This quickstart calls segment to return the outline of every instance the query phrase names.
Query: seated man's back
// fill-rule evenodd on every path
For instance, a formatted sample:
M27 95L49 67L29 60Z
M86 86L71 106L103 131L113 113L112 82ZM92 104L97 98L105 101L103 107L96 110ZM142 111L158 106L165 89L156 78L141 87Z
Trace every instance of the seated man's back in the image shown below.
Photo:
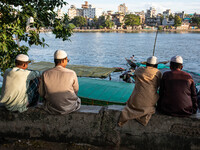
M53 68L48 70L43 73L41 82L39 90L41 96L44 97L45 101L45 109L49 112L55 114L66 114L74 111L80 108L80 100L77 95L78 89L79 89L78 80L75 72L60 65L55 65L57 66ZM62 61L68 61L66 60L68 59L64 60Z
M25 69L28 67L29 60L28 62L29 57L23 54L19 54L17 58L16 56L16 67L7 69L4 74L3 84L1 94L1 103L3 103L8 110L13 111L17 111L22 112L27 110L27 106L33 102L34 100L36 104L39 96L38 91L37 93L33 91L37 91L37 84L39 83L36 83L29 85L30 81L36 78L37 77L39 77L39 72L35 71L30 71ZM28 93L28 92L31 87L31 94ZM32 95L36 94L36 98ZM25 60L24 62L24 58L25 56ZM38 79L35 80L38 81Z
M135 72L135 86L133 91L131 95L126 103L126 105L122 111L119 121L118 125L121 126L127 122L128 120L135 119L145 126L147 125L151 117L155 112L155 105L159 97L159 96L157 92L159 85L160 85L161 73L157 68L157 58L154 56L147 58L147 66L145 67L139 67Z
M174 63L172 58L170 65L171 71L169 71L164 73L162 78L160 90L160 98L158 102L158 108L160 111L170 115L181 116L187 116L196 113L197 107L197 98L195 86L194 82L191 76L187 73L183 71L181 71L182 61L180 61L180 66L180 68L175 69L174 65L179 65L179 64L174 64Z

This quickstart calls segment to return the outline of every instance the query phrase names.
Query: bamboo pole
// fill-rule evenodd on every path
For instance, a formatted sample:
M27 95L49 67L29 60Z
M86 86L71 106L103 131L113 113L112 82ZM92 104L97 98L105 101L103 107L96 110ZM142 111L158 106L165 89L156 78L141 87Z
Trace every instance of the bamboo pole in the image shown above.
M157 41L158 29L157 30L155 39L153 51L153 57L155 53L156 41Z

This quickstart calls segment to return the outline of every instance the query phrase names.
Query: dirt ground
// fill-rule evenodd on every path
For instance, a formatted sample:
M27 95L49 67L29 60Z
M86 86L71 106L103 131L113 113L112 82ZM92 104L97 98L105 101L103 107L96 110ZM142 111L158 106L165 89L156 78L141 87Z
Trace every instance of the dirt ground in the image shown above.
M0 136L0 150L131 150L128 148L122 147L118 148L114 147L99 147L87 144L68 143L66 143L53 142L38 140L22 139L6 138L1 138Z
M83 144L65 143L50 142L46 141L36 140L15 139L11 138L0 138L0 150L101 150L102 148L97 147L90 145Z

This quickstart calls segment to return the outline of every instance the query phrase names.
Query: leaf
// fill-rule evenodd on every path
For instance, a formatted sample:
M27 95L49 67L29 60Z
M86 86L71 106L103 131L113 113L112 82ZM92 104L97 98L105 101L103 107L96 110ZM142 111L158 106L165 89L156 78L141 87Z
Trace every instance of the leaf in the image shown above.
M0 50L1 56L0 60L4 63L0 63L0 68L3 72L9 67L14 66L14 60L18 53L27 53L29 48L23 45L21 47L17 45L13 38L16 34L20 42L25 42L29 44L29 46L34 45L49 46L45 42L45 38L40 38L39 34L39 30L42 26L43 28L48 27L53 27L53 32L57 38L61 38L64 40L69 40L69 37L72 35L74 26L71 24L69 24L69 19L67 15L65 15L64 19L60 20L55 18L56 16L54 10L56 10L56 7L61 8L68 3L63 0L41 0L37 1L33 0L28 1L29 0L7 0L0 3L1 12L0 27ZM35 31L29 31L29 35L26 31L27 21L30 17L34 17L34 23L30 24L30 26L38 30Z

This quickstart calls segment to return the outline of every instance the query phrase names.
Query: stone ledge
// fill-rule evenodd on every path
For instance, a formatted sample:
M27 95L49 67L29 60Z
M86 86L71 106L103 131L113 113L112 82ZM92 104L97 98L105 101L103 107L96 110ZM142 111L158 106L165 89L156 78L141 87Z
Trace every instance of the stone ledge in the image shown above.
M127 148L138 149L200 149L200 121L199 114L193 116L189 118L182 118L174 117L158 114L153 115L148 125L145 127L134 120L130 120L121 128L116 125L123 106L118 106L114 105L102 107L100 106L85 106L83 105L79 111L66 115L50 115L41 109L35 108L31 108L27 111L23 113L12 113L0 107L0 117L0 135L7 137L11 137L28 138L62 142L84 143L101 146L111 146L115 147L126 146Z

